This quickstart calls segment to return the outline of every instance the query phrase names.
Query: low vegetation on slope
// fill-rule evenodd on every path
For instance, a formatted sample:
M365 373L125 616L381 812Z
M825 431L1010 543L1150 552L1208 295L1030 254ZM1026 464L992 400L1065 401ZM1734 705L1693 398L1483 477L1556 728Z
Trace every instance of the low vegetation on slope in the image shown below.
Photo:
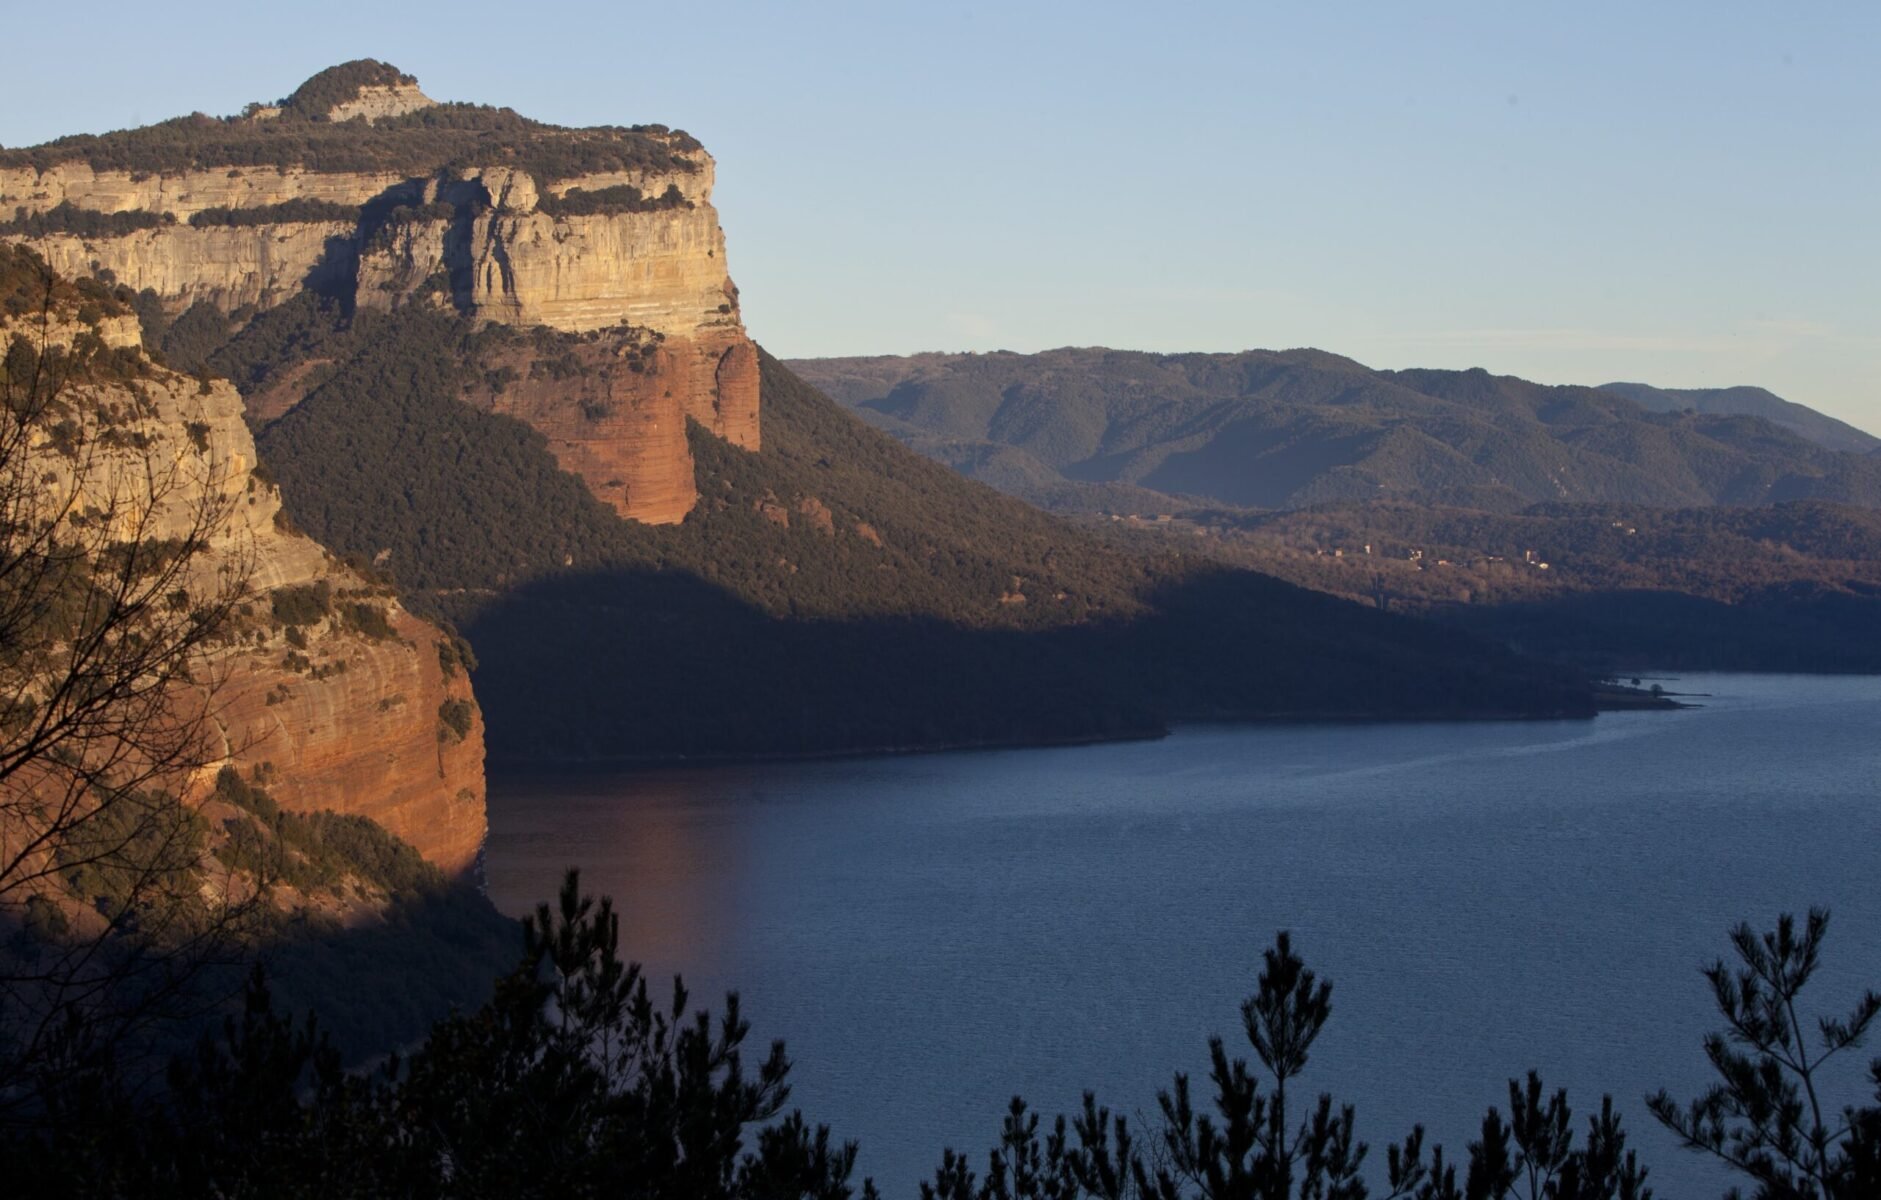
M1156 561L1107 549L1047 516L921 458L858 422L770 359L763 366L764 451L748 454L695 429L692 442L702 500L682 525L654 528L620 520L556 465L539 433L459 401L491 339L520 337L421 309L359 316L349 328L307 309L264 314L215 359L255 387L305 362L321 362L303 399L259 437L296 521L336 548L383 564L424 604L465 630L482 661L477 678L493 755L506 759L783 753L1084 738L1155 732L1180 715L1393 715L1588 711L1581 684L1466 636L1328 599L1267 579L1165 555Z

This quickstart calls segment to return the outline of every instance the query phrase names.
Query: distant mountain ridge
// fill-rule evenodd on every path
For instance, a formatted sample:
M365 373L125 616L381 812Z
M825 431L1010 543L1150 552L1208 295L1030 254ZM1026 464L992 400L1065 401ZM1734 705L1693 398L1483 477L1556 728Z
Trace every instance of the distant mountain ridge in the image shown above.
M1881 450L1881 439L1849 424L1795 402L1788 401L1763 388L1749 386L1703 389L1668 389L1635 382L1617 382L1601 385L1601 389L1623 395L1653 412L1673 412L1689 409L1704 413L1757 416L1788 429L1828 449L1858 454L1872 454Z
M1096 348L1069 348L1028 355L997 353L798 360L792 370L915 448L995 486L1056 508L1107 508L1106 490L1138 512L1153 493L1253 508L1287 509L1325 503L1397 499L1506 510L1543 502L1614 502L1679 507L1818 499L1881 506L1881 463L1871 456L1830 449L1797 432L1798 411L1837 424L1798 405L1773 410L1786 422L1756 414L1653 398L1665 412L1609 389L1538 384L1482 371L1378 370L1318 349L1166 355Z

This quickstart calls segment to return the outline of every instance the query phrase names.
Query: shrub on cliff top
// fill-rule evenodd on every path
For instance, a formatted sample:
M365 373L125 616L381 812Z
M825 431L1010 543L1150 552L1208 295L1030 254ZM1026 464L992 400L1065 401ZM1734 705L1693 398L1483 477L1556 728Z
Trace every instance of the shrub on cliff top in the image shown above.
M270 598L272 614L275 620L289 626L315 624L331 612L331 586L326 580L319 580L309 584L287 586L275 589Z
M243 227L278 224L327 222L357 222L361 214L358 206L311 198L296 198L282 203L251 207L216 207L202 210L190 216L188 224L195 228L226 226Z
M671 184L659 197L649 198L643 195L640 189L631 185L621 185L593 190L572 188L563 196L544 195L538 202L538 210L553 217L563 217L630 212L643 212L694 207L676 185Z
M124 171L134 175L223 168L297 168L325 172L396 172L413 178L462 167L512 166L529 172L542 182L621 170L693 172L701 145L687 134L656 125L566 128L531 120L509 109L469 104L441 104L371 123L217 118L198 113L130 130L68 136L38 146L0 150L0 167L46 170L60 163L84 162L97 171Z
M466 739L471 731L475 708L473 701L458 698L444 701L437 710L440 723L440 740L445 740L446 730L451 735L450 740L460 742Z
M386 87L417 84L416 77L402 72L390 64L372 59L358 59L324 69L308 79L291 95L280 102L283 117L296 117L323 122L334 108L353 100L367 87Z
M17 318L43 311L84 310L79 316L91 325L106 316L119 316L131 311L136 297L128 288L95 278L84 278L74 281L57 275L37 252L28 247L0 242L0 318Z
M82 237L118 237L142 230L175 224L174 214L141 210L110 213L79 207L65 201L44 212L30 213L24 207L16 208L14 218L0 225L0 235L40 237L56 234L70 234Z

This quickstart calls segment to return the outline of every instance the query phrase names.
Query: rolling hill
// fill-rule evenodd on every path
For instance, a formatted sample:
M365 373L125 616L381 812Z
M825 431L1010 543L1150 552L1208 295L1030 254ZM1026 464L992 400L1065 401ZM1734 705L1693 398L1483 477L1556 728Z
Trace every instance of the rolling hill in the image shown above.
M1652 412L1676 412L1688 409L1701 413L1758 416L1829 449L1856 454L1871 454L1881 450L1881 439L1853 426L1805 406L1784 399L1762 388L1745 386L1707 389L1664 389L1640 383L1619 382L1602 385L1601 390L1623 395Z
M1631 503L1657 506L1754 505L1809 499L1881 505L1881 472L1872 458L1826 447L1791 428L1803 422L1816 437L1840 424L1777 400L1768 417L1713 400L1671 408L1673 392L1648 396L1652 407L1608 389L1548 386L1480 371L1377 370L1318 350L1166 355L1099 349L1061 349L1033 355L998 353L798 361L792 368L907 444L991 484L1056 508L1140 511L1159 501L1164 512L1184 499L1268 510L1392 498L1508 511L1537 502ZM1860 432L1843 426L1840 442L1859 450Z

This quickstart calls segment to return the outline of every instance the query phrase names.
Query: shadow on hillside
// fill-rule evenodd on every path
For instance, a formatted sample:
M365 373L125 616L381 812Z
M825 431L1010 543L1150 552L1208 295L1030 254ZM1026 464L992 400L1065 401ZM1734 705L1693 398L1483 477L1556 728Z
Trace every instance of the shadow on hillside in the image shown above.
M481 661L475 679L493 761L501 763L796 755L971 745L1024 744L1154 735L1174 720L1204 718L1430 718L1592 715L1581 681L1450 628L1388 615L1246 572L1204 570L1155 594L1151 614L1136 620L1032 631L965 628L930 618L786 619L772 616L687 573L621 569L551 576L518 586L474 611L454 613Z
M350 1062L418 1041L435 1022L455 1011L474 1011L491 997L495 979L518 962L522 945L519 924L499 914L472 884L465 882L401 895L382 917L349 927L309 922L292 922L269 940L261 955L278 1011L300 1014L312 1010Z
M1859 673L1881 672L1881 596L1872 585L1829 586L1811 581L1761 587L1731 603L1668 590L1616 589L1565 595L1534 602L1452 608L1443 614L1448 622L1535 654L1605 672L1647 669Z
M189 981L189 989L170 1017L151 1023L130 1046L131 1061L158 1068L175 1055L193 1055L202 1037L220 1038L226 1018L239 1016L253 965L263 966L275 1013L290 1015L297 1025L311 1012L348 1062L358 1063L418 1043L437 1021L455 1012L472 1012L491 999L496 979L516 966L522 951L520 924L500 914L470 881L404 891L381 913L344 926L324 918L282 917L274 928L257 932L252 951L205 967Z
M516 588L460 624L481 662L474 679L494 762L592 759L771 756L952 745L1040 742L1161 733L1157 709L1101 658L1105 635L1087 629L1035 633L970 631L932 619L780 620L693 576L674 572L615 570L547 578Z

